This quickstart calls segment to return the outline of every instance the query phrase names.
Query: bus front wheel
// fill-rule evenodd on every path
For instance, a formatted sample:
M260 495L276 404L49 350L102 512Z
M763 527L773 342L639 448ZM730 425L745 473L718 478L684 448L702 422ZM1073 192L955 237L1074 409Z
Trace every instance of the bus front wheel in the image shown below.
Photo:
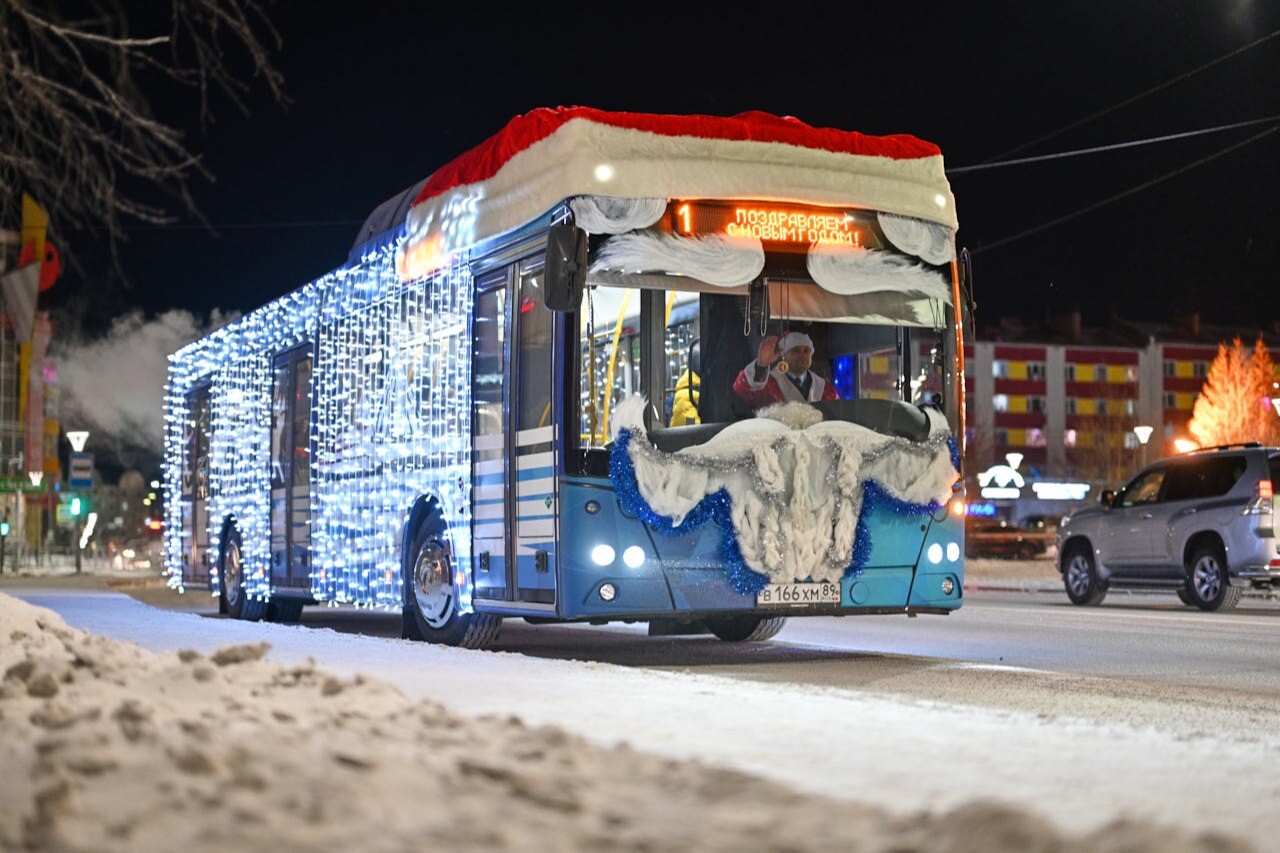
M764 641L773 638L785 625L786 617L779 616L771 617L748 615L712 617L705 620L706 627L712 634L724 641L734 642L751 641Z
M450 549L441 531L425 524L415 536L409 552L410 560L406 574L406 599L403 617L405 621L403 636L439 644L476 649L485 648L497 639L502 618L489 614L459 612L459 595L455 581Z

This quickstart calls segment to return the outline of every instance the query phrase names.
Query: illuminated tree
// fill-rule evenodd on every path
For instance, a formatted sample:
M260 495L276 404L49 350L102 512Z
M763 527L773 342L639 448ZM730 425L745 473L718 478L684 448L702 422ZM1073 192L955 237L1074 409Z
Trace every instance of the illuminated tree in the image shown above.
M1280 445L1280 417L1272 403L1272 398L1280 397L1280 385L1277 381L1276 366L1269 349L1265 346L1261 334L1255 342L1252 355L1251 366L1252 371L1251 384L1259 392L1258 408L1260 415L1259 441L1269 446Z
M1271 404L1275 367L1260 335L1251 353L1247 351L1238 336L1230 346L1220 344L1218 353L1209 368L1206 380L1195 402L1189 430L1201 447L1253 441L1272 443L1280 439L1280 422Z
M126 15L124 0L37 2L33 0L0 0L0 188L0 223L15 222L21 191L29 193L48 211L54 228L89 227L105 232L114 242L119 236L122 216L157 224L173 221L172 207L196 214L186 183L193 174L207 174L178 129L157 115L155 100L188 88L204 122L211 118L208 98L217 91L243 110L247 87L235 70L231 57L237 57L283 103L283 76L269 63L269 48L281 42L256 0L165 0L129 6L137 21Z

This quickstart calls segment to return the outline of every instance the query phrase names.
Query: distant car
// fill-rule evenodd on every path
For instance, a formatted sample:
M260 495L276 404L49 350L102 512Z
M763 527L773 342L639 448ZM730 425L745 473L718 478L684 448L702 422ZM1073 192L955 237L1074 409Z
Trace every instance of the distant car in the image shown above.
M118 553L113 557L112 564L115 570L146 570L159 568L161 564L161 544L158 540L144 539L136 539L125 542Z
M1053 534L1041 531L1024 529L1000 519L983 519L970 517L967 521L965 535L966 555L972 557L997 557L1029 559L1044 553L1053 541Z
M1280 588L1280 556L1277 552L1277 526L1273 496L1280 473L1280 449L1251 443L1211 448L1161 460L1144 468L1118 492L1103 491L1099 506L1082 509L1066 518L1058 531L1059 567L1069 599L1077 605L1099 605L1111 588L1141 588L1173 590L1185 604L1209 611L1235 608L1243 591L1251 587Z

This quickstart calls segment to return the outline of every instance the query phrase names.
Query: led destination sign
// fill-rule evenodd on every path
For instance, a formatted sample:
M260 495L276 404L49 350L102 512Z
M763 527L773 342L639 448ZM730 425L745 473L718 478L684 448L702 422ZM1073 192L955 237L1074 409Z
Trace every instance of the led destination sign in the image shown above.
M831 244L862 248L879 248L879 239L867 216L844 210L748 202L725 203L675 202L668 209L668 223L673 232L682 236L724 235L731 237L756 238L776 249L804 250L813 244Z

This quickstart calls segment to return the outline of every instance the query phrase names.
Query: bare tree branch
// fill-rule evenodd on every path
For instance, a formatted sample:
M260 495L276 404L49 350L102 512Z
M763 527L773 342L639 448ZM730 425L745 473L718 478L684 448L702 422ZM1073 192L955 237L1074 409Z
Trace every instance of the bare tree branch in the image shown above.
M264 85L278 103L287 104L282 74L271 63L271 53L282 45L259 0L158 0L146 7L140 33L134 33L122 0L39 2L35 0L0 0L0 227L16 226L22 191L30 193L49 212L53 228L87 228L107 234L113 250L124 237L123 226L128 219L155 224L171 223L181 214L200 216L189 189L192 176L211 177L179 128L153 110L154 94L172 86L187 88L196 95L202 126L212 119L211 98L218 94L246 113L245 98L254 83Z

